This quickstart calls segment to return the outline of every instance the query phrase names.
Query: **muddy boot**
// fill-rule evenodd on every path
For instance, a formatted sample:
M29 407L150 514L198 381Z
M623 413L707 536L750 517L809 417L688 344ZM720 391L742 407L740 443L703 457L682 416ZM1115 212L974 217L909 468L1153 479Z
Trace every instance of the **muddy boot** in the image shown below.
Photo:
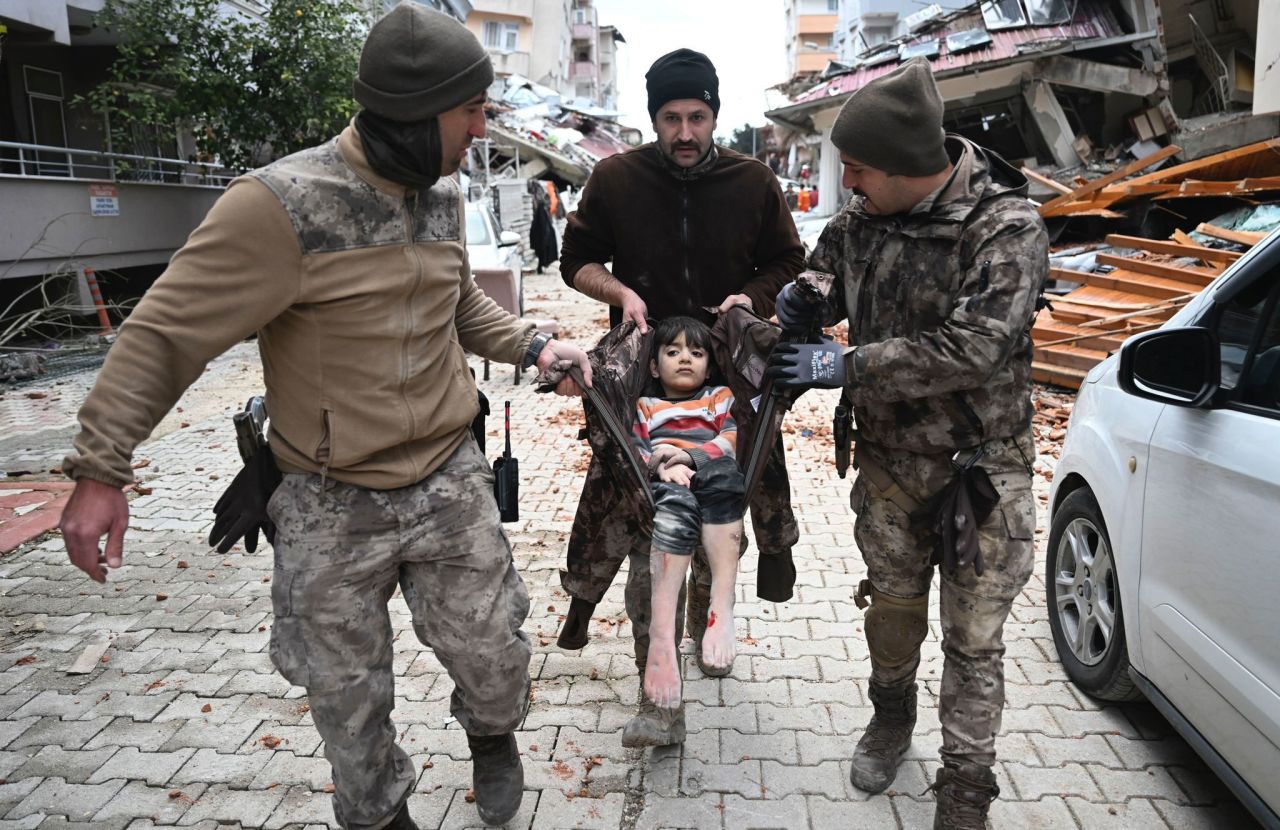
M685 721L685 708L683 703L676 710L664 709L658 707L640 692L641 701L636 714L624 727L622 738L622 747L631 748L666 746L683 742L686 734ZM641 691L643 690L644 674L639 677Z
M473 762L473 789L477 810L482 821L491 826L503 825L513 817L520 807L523 793L524 775L517 744L513 733L494 736L467 736Z
M934 791L937 799L933 830L988 830L987 817L990 803L1000 794L994 773L990 768L974 764L962 764L956 767L944 766L937 771L935 783L929 788Z
M390 823L384 826L383 830L420 830L412 819L406 802L400 809Z
M854 786L868 793L881 793L893 782L901 759L910 746L913 727L916 721L917 685L913 682L892 686L879 685L873 681L870 685L870 696L874 706L874 714L858 743L852 759L850 779Z
M695 662L704 676L715 677L726 677L732 672L732 664L722 667L715 667L706 664L703 659L702 642L707 626L710 601L709 586L699 586L691 574L687 586L686 621L688 632L693 642Z

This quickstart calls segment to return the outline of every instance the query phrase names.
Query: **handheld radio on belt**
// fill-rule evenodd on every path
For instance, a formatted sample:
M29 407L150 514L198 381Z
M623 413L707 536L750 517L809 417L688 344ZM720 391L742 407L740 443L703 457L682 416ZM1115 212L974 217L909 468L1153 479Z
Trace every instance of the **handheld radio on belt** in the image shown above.
M513 522L519 519L518 505L519 491L518 460L512 456L510 432L510 401L506 401L504 418L505 438L505 446L503 456L492 463L495 477L494 494L499 509L501 522Z

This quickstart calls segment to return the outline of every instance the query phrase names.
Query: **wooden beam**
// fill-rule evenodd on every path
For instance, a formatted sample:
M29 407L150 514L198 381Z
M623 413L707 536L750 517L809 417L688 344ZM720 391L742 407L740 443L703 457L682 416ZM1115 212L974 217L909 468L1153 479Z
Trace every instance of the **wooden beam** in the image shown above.
M1280 190L1280 177L1244 178L1237 181L1211 181L1187 180L1175 185L1148 185L1142 187L1149 188L1165 189L1164 193L1159 193L1155 198L1164 200L1214 195L1228 196Z
M1123 292L1143 298L1152 298L1164 300L1185 296L1189 293L1198 293L1193 285L1184 282L1119 270L1108 273L1095 273L1072 271L1064 269L1051 268L1050 277L1105 289ZM1139 308L1143 304L1134 304L1132 308Z
M1191 247L1205 247L1196 241L1185 232L1180 229L1175 229L1172 235L1172 239L1179 244Z
M1088 347L1069 344L1060 344L1053 347L1036 347L1033 352L1033 360L1046 364L1062 367L1075 368L1086 372L1108 357L1108 352L1094 349Z
M1160 162L1180 152L1181 148L1176 145L1170 145L1152 154L1125 165L1074 190L1069 194L1062 195L1041 206L1042 215L1048 210L1079 200L1084 196L1102 189L1112 183L1120 180Z
M1097 217L1111 219L1117 219L1124 218L1126 214L1105 208L1093 207L1082 209L1073 209L1071 205L1065 208L1060 208L1048 214L1042 214L1043 218L1082 217Z
M1107 351L1112 351L1120 347L1124 339L1124 335L1106 331L1100 331L1096 329L1083 329L1075 325L1054 319L1051 313L1047 314L1042 313L1037 318L1032 330L1033 341L1036 346L1046 346L1058 341L1086 341L1092 344L1091 347Z
M1197 287L1207 286L1218 275L1214 272L1200 268L1175 266L1143 259L1124 257L1112 254L1097 254L1096 261L1100 264L1126 270L1179 281Z
M1159 182L1165 182L1178 177L1189 177L1192 173L1206 168L1258 154L1275 152L1280 149L1280 139L1268 139L1254 144L1207 156L1135 178L1129 181L1128 185L1141 185Z
M1267 234L1260 232L1248 232L1225 229L1208 223L1202 223L1197 227L1196 231L1207 236L1251 247L1261 241Z
M1032 378L1037 381L1070 389L1079 389L1088 373L1074 369L1042 363L1033 360L1032 369Z
M1096 334L1090 333L1074 335L1057 339L1034 343L1036 349L1047 349L1051 347L1076 343L1088 342L1092 345L1083 347L1108 352L1114 351L1120 347L1125 339L1130 335L1156 328L1164 324L1162 323L1134 327L1119 333L1104 331Z
M1029 168L1025 166L1021 168L1022 173L1030 180L1037 183L1062 195L1070 194L1073 190L1051 178Z
M1108 234L1105 239L1108 244L1115 247L1141 250L1155 253L1179 256L1191 256L1207 262L1231 263L1240 258L1240 253L1197 246L1189 246L1167 241L1115 234Z

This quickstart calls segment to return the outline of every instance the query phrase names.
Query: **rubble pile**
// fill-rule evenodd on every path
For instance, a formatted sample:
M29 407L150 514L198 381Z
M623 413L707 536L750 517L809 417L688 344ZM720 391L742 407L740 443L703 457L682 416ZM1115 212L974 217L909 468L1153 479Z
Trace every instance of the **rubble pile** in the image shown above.
M584 101L563 101L559 93L515 74L506 78L502 97L488 104L490 132L504 152L518 154L522 163L536 165L538 172L549 169L558 177L577 187L584 185L597 161L631 148L628 137L638 141L638 132L621 126L616 121L620 113L602 109Z
M1077 389L1090 369L1116 350L1130 335L1158 328L1280 222L1280 139L1272 139L1148 173L1141 172L1177 155L1180 148L1173 144L1098 178L1069 187L1045 178L1059 194L1038 209L1052 225L1079 219L1093 222L1128 219L1126 209L1144 217L1146 226L1173 226L1169 234L1105 233L1103 240L1060 250L1051 255L1051 279L1056 280L1060 296L1038 315L1032 331L1035 348L1032 374L1037 381ZM1203 223L1193 218L1207 209L1221 209L1223 199L1244 204ZM1160 210L1160 223L1151 220L1151 210ZM1167 207L1179 199L1178 209ZM1191 201L1203 202L1193 209Z

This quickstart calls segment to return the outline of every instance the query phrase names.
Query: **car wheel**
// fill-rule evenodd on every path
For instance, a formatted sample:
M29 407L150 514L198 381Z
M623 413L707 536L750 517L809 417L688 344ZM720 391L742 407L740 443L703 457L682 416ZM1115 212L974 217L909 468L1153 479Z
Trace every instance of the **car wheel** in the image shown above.
M1059 658L1070 679L1090 696L1107 701L1127 701L1142 697L1131 677L1116 563L1106 526L1093 493L1085 487L1068 494L1054 515L1048 546L1045 579L1050 626Z

